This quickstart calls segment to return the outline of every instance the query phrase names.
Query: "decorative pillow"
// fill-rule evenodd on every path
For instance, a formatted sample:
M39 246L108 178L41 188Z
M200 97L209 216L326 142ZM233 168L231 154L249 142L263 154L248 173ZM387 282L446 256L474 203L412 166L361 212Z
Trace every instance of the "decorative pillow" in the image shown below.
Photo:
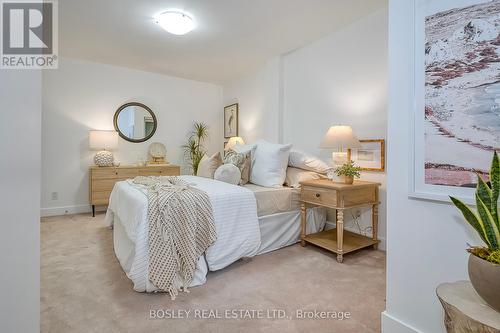
M256 151L257 145L255 144L249 144L243 145L238 143L231 149L238 153L244 153L251 152L252 158L252 162L253 164L255 149Z
M216 153L210 157L205 154L199 163L197 172L197 176L208 178L214 178L214 174L218 167L222 165L222 163L221 154L218 152Z
M288 165L292 167L298 168L315 172L325 174L330 168L325 162L314 156L301 151L295 150L291 150L290 152Z
M286 173L285 185L295 188L301 188L300 182L312 180L318 180L316 179L327 178L318 173L297 168L292 167L288 167Z
M270 143L264 140L258 141L253 160L251 171L250 181L255 184L266 187L281 187L285 181L287 164L288 164L289 154L292 146L291 144L283 145Z
M223 164L215 171L214 175L214 179L220 181L221 181L235 185L238 185L241 179L241 173L239 168L232 164Z
M224 164L232 164L238 167L241 172L241 180L239 184L242 185L248 183L250 177L251 157L251 151L247 151L246 153L238 153L234 150L230 149L226 154L224 158Z

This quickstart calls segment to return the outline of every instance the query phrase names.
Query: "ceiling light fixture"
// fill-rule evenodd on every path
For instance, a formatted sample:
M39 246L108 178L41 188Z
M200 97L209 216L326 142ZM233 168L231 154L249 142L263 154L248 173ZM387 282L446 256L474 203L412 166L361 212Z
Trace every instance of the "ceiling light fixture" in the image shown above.
M194 29L196 25L192 17L188 14L179 10L169 10L159 14L156 18L156 23L160 25L163 29L172 34L179 35L183 35L188 33Z

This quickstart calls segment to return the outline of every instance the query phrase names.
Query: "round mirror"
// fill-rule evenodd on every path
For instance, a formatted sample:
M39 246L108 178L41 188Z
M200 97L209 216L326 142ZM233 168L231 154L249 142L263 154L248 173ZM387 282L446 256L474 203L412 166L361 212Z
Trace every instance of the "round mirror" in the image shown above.
M127 103L119 107L114 116L114 126L116 130L122 138L128 141L137 143L146 141L154 135L157 127L157 121L156 117L150 108L141 103L131 102L132 103Z

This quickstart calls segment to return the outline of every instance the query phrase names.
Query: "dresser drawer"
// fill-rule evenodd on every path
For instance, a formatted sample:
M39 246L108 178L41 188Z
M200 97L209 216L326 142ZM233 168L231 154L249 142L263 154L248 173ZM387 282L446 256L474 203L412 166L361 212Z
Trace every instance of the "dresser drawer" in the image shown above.
M303 186L301 190L301 200L311 203L315 203L328 206L335 206L337 203L337 191L334 190L321 188L317 187L313 187Z
M135 178L138 174L138 173L137 169L119 168L102 168L97 169L97 168L92 170L92 179L124 179Z
M97 179L92 182L92 191L111 191L113 188L116 182L123 180L121 179Z
M180 169L177 167L146 167L138 170L139 175L144 176L175 176L180 175Z
M111 190L108 190L104 191L92 191L91 196L91 204L98 205L104 204L108 204L109 199L111 192Z

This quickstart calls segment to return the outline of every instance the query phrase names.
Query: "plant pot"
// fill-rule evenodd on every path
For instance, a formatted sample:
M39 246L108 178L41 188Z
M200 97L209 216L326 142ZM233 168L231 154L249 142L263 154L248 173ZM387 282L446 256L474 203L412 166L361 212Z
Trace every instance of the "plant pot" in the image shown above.
M347 184L352 185L354 181L354 177L352 177L344 176L344 183Z
M495 264L471 254L470 253L468 264L468 270L470 279L473 286L477 293L483 298L486 303L496 310L500 312L500 265Z

